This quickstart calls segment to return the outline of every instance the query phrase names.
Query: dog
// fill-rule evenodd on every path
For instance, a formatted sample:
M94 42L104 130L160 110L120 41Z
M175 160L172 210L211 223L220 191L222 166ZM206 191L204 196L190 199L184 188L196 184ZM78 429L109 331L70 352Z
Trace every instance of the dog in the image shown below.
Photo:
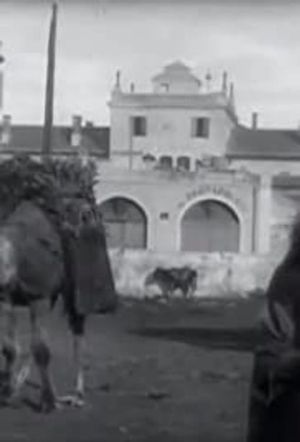
M180 289L184 298L188 298L194 294L197 287L197 272L186 266L181 268L172 268L168 269L166 268L158 267L154 270L148 275L145 280L145 287L156 284L160 289L163 295L168 298L173 294L176 289Z

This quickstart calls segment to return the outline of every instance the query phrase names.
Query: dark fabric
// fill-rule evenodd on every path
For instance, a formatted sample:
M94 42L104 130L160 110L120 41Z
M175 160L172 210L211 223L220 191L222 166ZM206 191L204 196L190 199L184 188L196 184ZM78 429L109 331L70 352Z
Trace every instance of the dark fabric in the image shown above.
M300 386L299 382L300 372L300 360L299 355L294 362L290 364L290 373L288 368L289 364L281 370L278 366L278 355L262 352L255 355L253 372L250 393L247 442L299 442L300 438Z
M275 271L266 294L266 308L261 327L262 345L256 349L254 356L254 364L250 391L247 442L295 442L300 440L300 327L300 260L293 249Z
M66 313L68 318L68 322L71 330L73 334L78 335L84 335L85 331L85 328L86 316L77 312L76 306L75 303L75 298L73 295L72 297L68 299L68 304L65 305L66 309Z
M72 225L65 225L63 229L63 242L66 259L66 305L74 303L77 314L86 315L92 313L105 313L114 311L117 305L117 297L107 249L104 231L98 223L82 224L78 229L74 229Z
M16 251L17 273L17 281L15 281L15 289L14 293L16 303L18 298L18 292L20 295L20 300L23 304L25 298L29 300L36 298L53 295L54 292L58 290L61 282L64 268L63 263L60 239L54 227L49 221L43 211L29 201L25 201L18 206L16 210L12 213L1 228L1 233L10 238L14 245Z

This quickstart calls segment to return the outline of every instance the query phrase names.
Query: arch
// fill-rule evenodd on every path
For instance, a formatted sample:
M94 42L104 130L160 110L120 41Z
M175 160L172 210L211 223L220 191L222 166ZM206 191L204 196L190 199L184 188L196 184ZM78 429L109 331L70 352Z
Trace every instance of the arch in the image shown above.
M118 195L109 197L97 204L102 215L104 224L107 231L107 237L108 247L111 248L145 249L147 246L147 232L148 220L146 212L137 202L130 198Z
M211 197L203 197L189 203L182 212L179 221L180 242L179 245L180 250L187 251L193 251L210 253L211 252L233 252L237 253L240 251L241 229L242 225L240 212L230 203L221 198L213 196Z

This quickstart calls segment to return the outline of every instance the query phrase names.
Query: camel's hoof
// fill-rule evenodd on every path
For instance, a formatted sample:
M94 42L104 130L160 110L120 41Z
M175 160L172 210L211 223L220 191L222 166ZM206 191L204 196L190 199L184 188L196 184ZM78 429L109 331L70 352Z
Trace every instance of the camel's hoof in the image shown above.
M82 408L85 404L85 402L82 394L76 394L72 395L68 395L60 397L58 400L60 404L76 408Z
M1 398L3 401L7 401L12 395L13 394L13 390L11 386L7 384L2 386L1 387Z
M47 414L52 412L60 408L57 402L55 400L54 402L50 401L51 402L46 401L42 401L41 403L40 401L39 411L40 413Z
M47 393L42 393L40 401L40 404L39 409L41 413L49 413L59 408L57 400L53 394L46 392Z
M43 403L40 403L39 409L38 409L40 413L45 414L47 414L54 411L56 409L56 405L51 403L41 402Z
M13 393L14 390L12 381L11 376L9 373L3 373L1 376L0 386L0 390L1 398L5 399L10 397Z
M6 384L2 386L1 393L1 401L2 405L14 408L19 408L21 405L21 400L20 396L11 383L6 383Z
M5 397L4 402L5 406L10 407L16 409L20 408L22 405L22 401L19 395L13 393Z

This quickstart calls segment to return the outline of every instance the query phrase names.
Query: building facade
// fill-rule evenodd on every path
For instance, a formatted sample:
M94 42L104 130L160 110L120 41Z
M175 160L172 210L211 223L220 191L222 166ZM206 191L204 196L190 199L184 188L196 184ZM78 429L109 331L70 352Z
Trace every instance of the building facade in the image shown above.
M275 253L281 254L285 250L289 227L299 209L300 187L300 130L268 130L258 128L257 115L253 115L251 128L239 124L235 105L233 84L228 84L227 74L223 73L218 90L211 90L209 75L201 82L185 64L178 61L166 66L163 71L152 78L152 92L138 93L132 83L129 91L123 91L120 73L117 74L108 105L110 110L110 127L100 127L88 122L84 124L80 116L74 116L70 126L55 127L53 131L53 156L84 155L94 158L98 165L99 181L95 189L98 201L107 230L108 242L112 249L142 249L160 253L215 253L241 255L264 255ZM23 152L36 156L40 155L42 126L13 125L10 116L3 114L0 138L0 154L3 159L16 152Z
M280 253L285 249L289 227L298 209L295 197L299 192L296 178L300 171L300 139L298 131L266 130L257 128L257 115L253 114L251 127L247 128L239 124L235 106L233 83L228 84L226 72L221 79L219 90L213 91L199 79L180 61L169 65L152 79L152 93L138 93L132 84L129 92L123 91L119 73L110 96L110 164L100 164L102 179L98 193L113 244L133 245L135 232L140 231L136 246L156 251L223 252L245 254L257 254ZM135 221L130 222L123 206L123 220L113 213L112 205L119 201L136 208ZM133 227L134 223L140 222L138 230Z

